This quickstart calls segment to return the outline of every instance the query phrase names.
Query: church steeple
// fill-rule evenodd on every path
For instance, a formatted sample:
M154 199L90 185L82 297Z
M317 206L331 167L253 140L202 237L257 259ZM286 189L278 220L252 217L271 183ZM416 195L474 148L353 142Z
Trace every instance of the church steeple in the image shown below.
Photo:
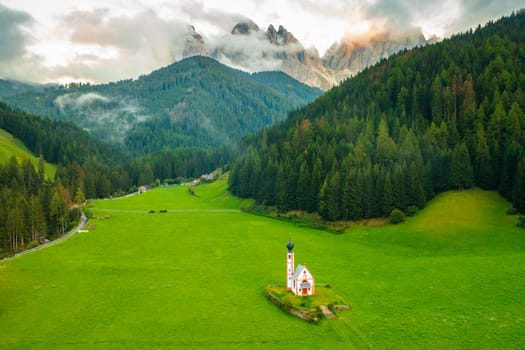
M290 240L286 246L288 250L287 254L286 275L286 282L287 290L292 290L292 276L294 273L294 250L293 252L294 245L293 241Z

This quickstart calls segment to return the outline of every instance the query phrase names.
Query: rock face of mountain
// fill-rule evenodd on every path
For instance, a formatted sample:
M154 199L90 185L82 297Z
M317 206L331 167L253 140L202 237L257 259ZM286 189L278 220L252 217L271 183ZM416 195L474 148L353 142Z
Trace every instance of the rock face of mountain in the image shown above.
M404 49L425 45L427 42L422 33L408 33L402 36L395 37L387 34L383 34L373 38L369 41L364 43L355 41L350 39L343 40L339 43L334 43L325 54L322 59L325 66L333 71L337 81L353 76L362 70L385 58L387 58L391 55Z
M189 25L189 32L187 36L186 35L186 40L183 52L183 57L197 56L202 55L207 55L207 49L205 41L203 36L195 31L195 27Z
M229 34L212 43L207 41L193 30L195 34L191 36L184 51L184 56L201 55L208 55L215 58L225 64L248 71L263 71L280 70L300 81L309 85L319 87L326 90L378 61L406 48L410 48L428 43L420 32L410 33L395 36L387 33L371 38L365 42L360 42L347 38L333 44L322 58L316 48L305 48L293 34L280 25L277 30L271 24L265 32L255 23L249 19L236 24Z
M337 83L331 70L326 68L316 48L305 49L296 37L282 26L277 29L271 24L266 31L261 30L254 22L248 20L235 25L229 34L214 43L199 42L199 54L203 55L203 52L225 64L233 67L254 72L279 70L308 85L325 89L329 88ZM207 46L205 51L201 45ZM193 40L191 46L196 46ZM184 51L193 52L194 49Z
M281 62L281 70L298 80L312 86L326 88L335 84L335 82L332 77L332 73L325 68L317 50L315 48L305 49L294 35L280 25L276 31L273 25L270 25L265 34L268 41L273 47L262 55Z
M239 35L237 34L244 35L248 35L254 32L258 32L260 29L256 23L250 20L246 20L248 21L241 22L235 25L231 32L232 35Z
M273 25L270 25L266 31L266 35L269 41L273 44L279 46L285 46L291 44L295 44L300 43L294 36L291 32L287 31L283 26L279 26L278 31L276 31Z

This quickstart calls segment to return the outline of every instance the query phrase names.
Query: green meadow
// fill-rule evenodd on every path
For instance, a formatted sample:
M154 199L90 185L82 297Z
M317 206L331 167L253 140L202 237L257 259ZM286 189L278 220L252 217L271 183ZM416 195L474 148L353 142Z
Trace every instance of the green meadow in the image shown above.
M375 349L525 349L525 230L515 227L516 217L504 214L509 204L494 193L478 190L445 193L433 200L427 208L404 224L379 227L353 227L341 235L300 227L289 223L239 212L241 201L227 194L225 181L194 188L199 197L191 196L185 186L162 187L137 196L95 202L89 233L80 233L51 247L0 263L0 349L92 349L179 348ZM291 237L295 243L295 262L307 265L319 283L327 283L352 309L339 312L339 318L310 324L282 311L264 297L264 286L285 283L286 244Z
M14 137L9 133L1 128L0 131L0 162L3 163L7 162L12 156L15 156L19 162L23 160L28 159L33 163L36 169L38 169L38 158L34 156L32 152L19 140ZM44 166L44 170L47 178L54 179L56 171L56 166L50 163L45 162Z

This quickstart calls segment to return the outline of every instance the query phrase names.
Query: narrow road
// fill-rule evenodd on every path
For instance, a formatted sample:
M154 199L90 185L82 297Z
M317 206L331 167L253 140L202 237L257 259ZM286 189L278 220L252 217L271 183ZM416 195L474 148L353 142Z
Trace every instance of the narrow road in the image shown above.
M72 236L81 230L87 225L88 219L82 211L81 220L78 226L71 230L67 233L59 238L39 245L33 248L17 253L13 255L0 260L1 261L12 259L32 252L38 250L54 245Z
M218 213L239 212L242 210L238 209L174 209L172 210L167 210L164 212L171 213L200 213L198 212L207 213ZM96 211L110 212L121 213L154 213L148 210L128 210L112 209L108 209L96 208ZM157 210L155 212L160 214L161 210Z

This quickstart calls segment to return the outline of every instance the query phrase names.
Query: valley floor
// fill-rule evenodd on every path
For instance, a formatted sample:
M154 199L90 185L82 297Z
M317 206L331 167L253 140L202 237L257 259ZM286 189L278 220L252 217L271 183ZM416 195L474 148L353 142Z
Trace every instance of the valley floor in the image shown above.
M183 186L159 188L138 196L115 200L95 202L89 233L80 233L52 247L0 263L0 348L14 349L119 348L215 348L438 349L525 349L525 231L514 226L516 217L504 215L508 204L494 193L478 190L445 193L433 200L426 209L405 224L376 228L354 227L340 235L298 227L288 223L239 212L242 201L227 194L225 181L195 188L200 197L191 196ZM278 310L264 296L264 285L284 283L286 244L290 238L295 241L296 263L306 263L318 282L329 283L353 309L341 313L340 318L313 325Z

